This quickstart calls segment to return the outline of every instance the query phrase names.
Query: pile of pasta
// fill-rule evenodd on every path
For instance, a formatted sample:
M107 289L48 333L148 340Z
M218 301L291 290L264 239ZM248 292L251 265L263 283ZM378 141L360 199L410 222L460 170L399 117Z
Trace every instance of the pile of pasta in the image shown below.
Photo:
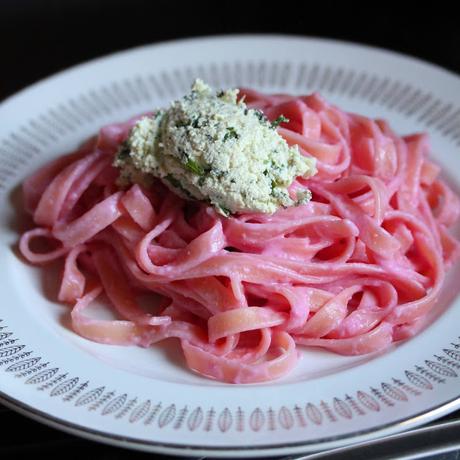
M208 203L182 200L158 180L148 189L137 184L121 189L117 184L118 170L112 166L114 156L138 117L124 123L107 126L74 153L60 157L28 178L23 184L25 206L36 226L22 235L19 250L30 263L40 265L62 258L63 272L58 299L71 305L72 328L82 336L99 343L148 347L166 338L177 337L189 368L206 377L232 383L250 383L276 379L290 372L299 358L298 347L322 347L346 356L379 351L420 331L442 288L445 272L459 256L459 244L447 230L459 218L459 200L438 176L440 168L429 158L430 147L426 133L399 137L384 120L374 120L340 110L316 94L307 96L267 95L251 90L240 91L249 107L261 110L271 121L282 115L290 120L281 124L277 131L291 145L297 145L302 154L316 158L318 173L310 179L296 178L289 190L293 195L306 188L312 191L312 201L269 214L242 214L223 218ZM106 297L118 319L98 319L90 312L98 297ZM46 252L33 251L32 241L43 238L50 242Z

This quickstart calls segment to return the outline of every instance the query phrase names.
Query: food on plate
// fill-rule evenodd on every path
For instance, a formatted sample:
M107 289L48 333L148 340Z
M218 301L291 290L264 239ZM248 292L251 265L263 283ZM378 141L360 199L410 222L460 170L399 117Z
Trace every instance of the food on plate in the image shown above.
M425 325L442 287L446 271L459 257L459 243L448 230L457 220L460 208L458 198L439 176L440 169L430 156L429 136L422 133L403 136L396 134L387 122L345 112L316 94L301 96L264 94L248 89L216 91L198 79L189 94L166 107L102 129L75 152L60 157L31 175L23 184L25 209L32 214L35 226L20 237L20 251L29 262L39 265L61 258L64 265L58 299L71 305L72 328L82 336L100 343L149 347L169 337L178 338L189 368L206 377L232 383L251 383L277 379L289 373L296 365L301 347L322 347L344 355L364 354L382 350L417 333ZM105 296L119 319L100 319L90 314L97 297ZM38 253L31 244L36 238L49 241L50 249Z
M301 155L296 145L291 146L276 132L276 127L283 117L271 123L261 111L248 108L241 99L237 101L237 90L222 91L217 93L198 79L189 94L174 102L168 109L157 111L153 116L143 117L134 125L128 138L117 155L114 165L120 168L120 182L139 182L147 186L154 177L161 178L168 187L184 198L207 200L222 214L249 212L275 212L279 207L292 205L300 200L305 201L310 195L306 193L292 199L287 188L297 176L308 178L315 173L315 159Z

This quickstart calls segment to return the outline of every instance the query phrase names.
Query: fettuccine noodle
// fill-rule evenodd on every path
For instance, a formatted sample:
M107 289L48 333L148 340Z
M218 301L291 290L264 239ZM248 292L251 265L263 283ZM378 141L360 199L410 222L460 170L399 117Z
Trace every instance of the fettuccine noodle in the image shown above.
M137 184L122 190L116 184L118 172L112 165L113 156L137 119L101 128L98 137L87 141L77 152L61 157L39 170L24 182L25 208L32 214L36 227L21 235L20 252L31 263L40 265L61 258L65 263L58 299L72 305L71 317L74 330L87 339L106 344L150 346L168 337L178 338L189 367L201 375L226 382L249 383L276 379L290 372L298 360L298 347L322 347L343 355L363 354L381 350L418 332L439 295L446 271L459 256L459 244L447 230L457 220L460 208L458 199L438 176L439 168L428 158L429 144L425 133L399 137L386 122L344 112L318 96L264 95L251 90L243 90L248 106L262 110L271 121L282 114L290 120L277 129L290 145L297 144L303 155L316 157L318 174L308 179L296 178L289 191L293 194L308 187L314 195L309 203L267 214L243 214L224 218L205 203L184 201L157 181L149 190ZM105 294L117 315L117 320L94 319L89 312L95 300ZM31 241L37 238L54 241L54 248L47 253L32 251ZM153 292L160 296L148 309L140 308L139 296Z

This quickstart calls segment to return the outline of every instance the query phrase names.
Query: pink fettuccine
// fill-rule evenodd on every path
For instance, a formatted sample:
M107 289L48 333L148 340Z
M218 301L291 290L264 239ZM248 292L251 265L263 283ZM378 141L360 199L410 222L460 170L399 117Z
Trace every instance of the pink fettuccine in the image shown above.
M118 171L111 166L114 155L136 119L102 128L98 137L87 142L81 149L44 167L24 182L25 205L37 226L22 235L19 247L24 257L33 264L43 264L56 259L63 259L63 276L57 298L74 306L70 315L75 332L99 343L148 347L165 338L177 337L190 369L206 377L234 383L250 383L276 379L290 372L299 357L297 347L322 347L346 356L379 351L420 331L441 290L446 271L459 257L459 243L448 231L460 213L459 199L438 176L440 168L429 159L429 142L425 133L399 137L387 123L342 111L315 94L307 96L267 95L251 90L241 90L249 107L261 109L271 121L282 115L290 119L277 129L290 145L297 145L303 155L316 158L318 174L307 180L298 177L291 186L291 193L309 188L314 196L309 203L268 214L240 214L225 219L205 203L184 201L157 181L148 190L136 184L125 190L116 186ZM89 313L92 303L103 293L119 319L111 320L94 319ZM38 238L54 243L48 252L35 252L30 242ZM139 296L156 293L148 307L140 305Z

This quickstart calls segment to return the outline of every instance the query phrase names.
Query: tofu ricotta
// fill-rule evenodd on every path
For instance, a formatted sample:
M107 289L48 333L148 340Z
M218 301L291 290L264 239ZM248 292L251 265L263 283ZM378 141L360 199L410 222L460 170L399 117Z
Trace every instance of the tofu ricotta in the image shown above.
M237 101L238 89L215 92L201 80L196 80L189 94L173 102L169 108L156 112L153 116L143 117L133 127L128 138L117 154L113 164L120 169L120 185L136 182L149 185L154 177L160 178L170 189L184 198L208 201L222 214L249 212L273 213L281 207L287 207L309 200L311 195L306 193L301 197L291 197L287 188L297 176L309 177L316 173L315 159L302 156L296 146L289 146L276 130L276 122L270 123L259 110L248 109L244 101Z

